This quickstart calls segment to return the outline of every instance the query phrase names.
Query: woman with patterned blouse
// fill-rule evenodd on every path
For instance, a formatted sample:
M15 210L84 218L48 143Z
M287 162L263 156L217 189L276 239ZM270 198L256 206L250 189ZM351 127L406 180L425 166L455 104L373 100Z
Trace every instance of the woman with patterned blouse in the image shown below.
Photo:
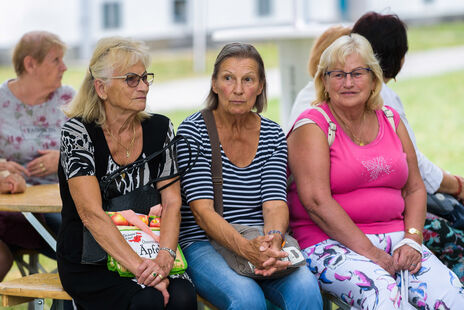
M0 162L0 170L8 170L11 174L22 174L28 184L46 184L58 182L57 170L58 166L60 130L67 118L59 108L71 100L75 92L71 87L61 85L62 77L67 68L63 61L65 45L55 34L43 31L33 31L25 34L16 45L12 58L17 77L6 81L0 85L0 158L5 158L7 162ZM20 213L0 212L0 262L9 268L3 268L0 272L0 279L4 277L3 270L8 271L13 261L10 251L18 248L39 249L49 256L54 257L54 251L44 242ZM59 213L43 214L46 223L53 233L57 234L61 223L61 217ZM26 227L22 231L18 231L16 227Z
M174 262L178 236L181 202L179 181L161 190L153 189L153 195L160 195L162 207L159 252L154 260L142 258L130 247L103 208L101 190L99 183L103 176L137 160L144 158L166 146L174 137L173 126L169 119L161 115L144 113L149 86L153 80L153 74L146 71L150 63L147 48L142 42L116 37L99 40L91 60L88 71L76 98L65 111L71 119L63 126L61 137L61 157L59 169L60 190L63 203L63 226L58 237L57 249L58 269L63 287L72 297L79 309L168 309L196 309L196 293L187 275L169 276ZM148 184L150 180L160 177L168 180L156 182L156 189L171 182L171 177L177 170L174 150L169 147L163 156L140 167L118 175L108 188L108 197L113 198L130 193ZM108 270L106 260L92 261L85 257L84 227L90 232L98 248L88 248L93 253L101 248L135 275L135 279L120 277L118 273ZM128 204L127 208L139 213L144 212L152 206Z

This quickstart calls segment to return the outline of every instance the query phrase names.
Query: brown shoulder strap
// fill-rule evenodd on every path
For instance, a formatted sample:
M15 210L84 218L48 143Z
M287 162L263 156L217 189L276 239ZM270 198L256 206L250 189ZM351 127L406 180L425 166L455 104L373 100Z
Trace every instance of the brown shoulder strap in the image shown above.
M222 186L223 182L222 171L222 159L221 154L218 134L214 116L211 110L207 109L203 109L201 112L205 122L210 140L212 156L211 169L213 185L214 197L214 207L216 212L222 216L223 214L223 199Z

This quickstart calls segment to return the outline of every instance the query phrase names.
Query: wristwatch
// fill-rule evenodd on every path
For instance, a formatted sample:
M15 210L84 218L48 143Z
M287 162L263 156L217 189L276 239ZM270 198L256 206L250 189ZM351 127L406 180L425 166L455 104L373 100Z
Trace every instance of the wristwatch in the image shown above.
M419 230L413 227L411 228L410 228L406 231L410 234L414 234L418 235L422 240L423 238L423 236L422 231Z

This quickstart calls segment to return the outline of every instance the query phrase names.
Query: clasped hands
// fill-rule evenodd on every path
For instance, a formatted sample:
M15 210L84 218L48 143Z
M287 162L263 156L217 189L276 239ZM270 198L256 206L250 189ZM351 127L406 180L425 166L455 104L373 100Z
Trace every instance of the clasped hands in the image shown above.
M172 268L174 263L174 259L165 251L160 251L157 256L154 260L146 258L142 258L142 263L140 263L135 274L136 279L138 283L153 287L157 289L162 293L164 300L164 305L166 306L169 300L169 294L167 290L169 283L168 276Z
M403 245L394 251L393 255L389 255L389 254L380 249L376 248L374 256L372 260L387 271L390 275L394 276L398 272L404 270L408 270L410 273L415 274L420 270L422 261L422 255L415 249L408 245Z
M24 179L18 174L14 173L11 173L5 177L0 177L0 193L13 193L11 194L24 192L26 188L26 184Z
M282 261L281 259L288 256L288 254L281 250L282 239L277 235L265 235L267 236L262 236L249 240L250 250L246 254L248 259L255 267L255 274L265 276L269 276L277 271L286 269L291 263L288 261Z
M13 161L0 162L0 170L7 170L11 173L15 173L21 175L29 176L42 177L51 174L56 173L58 169L59 151L57 150L39 150L38 152L39 156L28 163L25 167Z

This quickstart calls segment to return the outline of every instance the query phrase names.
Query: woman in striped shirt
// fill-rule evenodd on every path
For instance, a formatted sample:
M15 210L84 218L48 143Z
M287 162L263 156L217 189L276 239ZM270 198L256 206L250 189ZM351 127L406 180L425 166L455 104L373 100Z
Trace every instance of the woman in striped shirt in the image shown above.
M236 274L227 264L223 258L210 244L208 237L243 257L256 266L255 273L268 276L287 267L289 263L279 260L287 255L281 249L289 218L286 200L286 174L287 148L284 134L279 125L259 115L266 106L266 82L263 61L254 47L248 44L232 43L225 46L216 59L209 96L206 101L207 109L212 110L220 139L223 176L223 217L214 211L214 197L211 170L211 145L203 116L198 112L187 118L179 127L178 134L185 136L197 147L198 159L192 170L183 177L182 184L183 203L180 242L189 265L189 272L199 293L220 309L266 309L266 298L283 309L322 309L322 302L316 280L307 268L302 268L282 278L261 280L256 280ZM232 227L232 223L254 226L264 226L265 235L251 240L245 239ZM188 164L189 153L185 143L178 146L178 160L181 170Z

